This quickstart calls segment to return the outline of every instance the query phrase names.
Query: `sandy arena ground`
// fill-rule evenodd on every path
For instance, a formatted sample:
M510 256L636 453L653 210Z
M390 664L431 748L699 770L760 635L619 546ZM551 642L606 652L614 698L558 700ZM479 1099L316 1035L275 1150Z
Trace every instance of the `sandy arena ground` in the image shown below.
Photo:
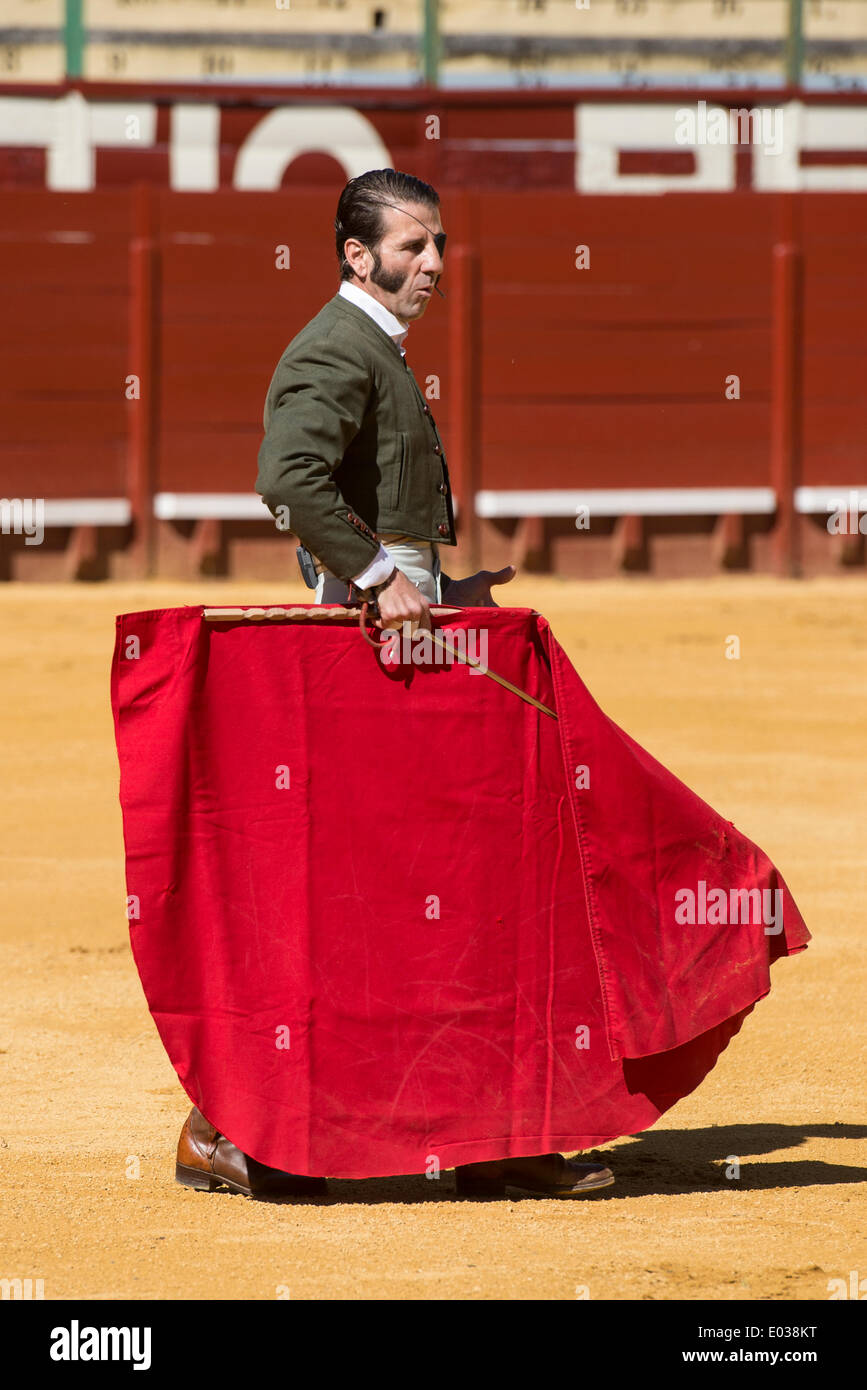
M814 937L806 953L775 964L772 988L702 1085L644 1133L607 1147L617 1185L581 1200L455 1201L450 1173L437 1184L418 1176L333 1183L328 1201L272 1204L184 1189L173 1178L176 1138L189 1107L148 1013L128 944L118 773L108 699L115 613L201 602L217 604L307 601L302 585L222 582L0 587L5 792L0 805L0 939L4 981L0 1020L0 1206L0 1277L42 1278L46 1299L274 1298L313 1299L574 1299L580 1285L595 1299L826 1300L830 1278L867 1277L867 1154L864 1103L865 988L863 895L867 813L867 584L861 577L793 583L750 577L671 583L630 580L586 584L518 576L508 600L543 612L595 697L613 718L767 852L784 873ZM739 1181L724 1176L730 1154L742 1162ZM725 642L740 637L740 660L725 659Z

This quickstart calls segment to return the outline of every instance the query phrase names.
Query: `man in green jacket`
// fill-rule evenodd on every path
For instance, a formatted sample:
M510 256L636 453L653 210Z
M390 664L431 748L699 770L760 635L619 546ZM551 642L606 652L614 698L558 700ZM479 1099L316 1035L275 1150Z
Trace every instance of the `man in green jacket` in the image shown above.
M405 358L403 345L410 323L424 313L443 270L444 236L435 189L413 176L384 168L353 178L340 194L335 225L341 289L289 344L274 372L266 401L257 488L271 511L296 533L317 561L317 602L344 602L348 589L378 601L381 627L430 626L429 603L442 599L457 606L494 606L490 585L509 582L516 574L513 566L455 581L440 573L438 547L456 543L449 475L437 426ZM615 1178L603 1164L582 1164L556 1153L460 1166L455 1174L459 1194L494 1195L509 1187L561 1196L580 1196L610 1185ZM195 1112L179 1158L182 1181L211 1182L224 1171L247 1192L249 1162ZM256 1180L276 1191L316 1193L322 1180L260 1170Z
M513 566L458 581L440 574L439 545L456 545L450 481L442 444L432 413L407 363L403 343L411 322L423 315L443 270L444 236L436 191L418 178L390 169L370 171L350 181L341 193L334 227L341 278L340 290L292 340L275 369L266 400L256 488L271 510L313 555L318 576L317 602L343 603L350 590L378 601L381 627L430 626L428 607L448 590L448 604L493 606L490 585L508 582L516 574Z

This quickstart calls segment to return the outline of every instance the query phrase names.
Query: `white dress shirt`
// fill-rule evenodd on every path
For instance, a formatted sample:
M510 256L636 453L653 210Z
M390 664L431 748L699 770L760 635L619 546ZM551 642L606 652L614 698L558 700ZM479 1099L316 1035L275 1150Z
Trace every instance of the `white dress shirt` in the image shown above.
M385 305L357 285L342 280L338 293L368 314L395 342L404 358L406 354L403 342L410 327L390 312ZM384 546L380 545L379 552L365 569L353 578L353 582L360 588L365 589L384 581L394 569L394 561Z

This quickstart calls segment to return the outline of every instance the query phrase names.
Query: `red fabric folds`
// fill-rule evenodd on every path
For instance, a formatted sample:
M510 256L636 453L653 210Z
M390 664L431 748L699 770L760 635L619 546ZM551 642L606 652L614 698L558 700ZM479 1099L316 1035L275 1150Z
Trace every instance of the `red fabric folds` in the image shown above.
M702 1080L770 983L770 962L804 948L810 936L784 882L764 854L618 728L596 705L542 616L527 609L468 609L434 624L447 640L486 660L490 668L556 711L557 721L460 662L386 664L351 621L207 621L199 607L118 616L112 683L133 952L150 1009L183 1088L213 1124L256 1160L297 1173L349 1178L427 1171L507 1156L588 1148L644 1129Z

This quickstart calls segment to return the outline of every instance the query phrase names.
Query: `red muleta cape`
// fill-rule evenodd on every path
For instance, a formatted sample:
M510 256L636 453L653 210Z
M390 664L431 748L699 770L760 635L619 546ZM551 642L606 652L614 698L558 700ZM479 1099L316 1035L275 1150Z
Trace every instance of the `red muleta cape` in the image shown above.
M215 1126L259 1162L296 1173L347 1178L422 1172L508 1156L589 1148L647 1128L702 1081L756 1002L769 992L772 960L802 950L811 936L779 873L759 849L616 726L595 703L542 616L528 609L469 609L435 620L433 629L557 712L556 720L462 663L386 665L352 619L211 622L198 606L118 616L112 676L132 948L150 1010L184 1090Z

